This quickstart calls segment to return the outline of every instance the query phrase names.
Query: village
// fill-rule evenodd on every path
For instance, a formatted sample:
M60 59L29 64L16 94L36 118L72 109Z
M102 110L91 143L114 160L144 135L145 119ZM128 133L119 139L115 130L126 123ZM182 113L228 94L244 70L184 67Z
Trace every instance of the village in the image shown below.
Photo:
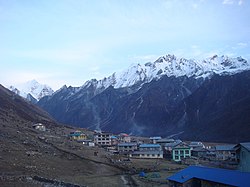
M164 138L157 136L148 138L131 136L125 133L121 133L116 135L106 132L95 131L92 136L88 136L80 130L69 132L68 138L86 146L92 147L96 146L105 150L110 156L110 162L115 163L121 163L125 165L133 160L133 163L143 160L154 160L167 161L171 163L179 165L179 169L184 169L166 178L171 186L184 186L188 184L194 185L198 183L201 186L214 186L215 184L219 185L245 186L244 182L249 181L250 173L250 142L235 144L212 143L196 141L183 141L178 139L168 138ZM147 171L152 174L149 174L143 170L139 172L139 178L154 181L161 177L159 173ZM206 172L204 176L198 177L197 174ZM184 179L183 174L190 176L186 179ZM242 179L237 183L233 182L237 179ZM220 175L222 177L218 180L216 175ZM98 150L93 155L98 156ZM230 177L232 181L228 180Z

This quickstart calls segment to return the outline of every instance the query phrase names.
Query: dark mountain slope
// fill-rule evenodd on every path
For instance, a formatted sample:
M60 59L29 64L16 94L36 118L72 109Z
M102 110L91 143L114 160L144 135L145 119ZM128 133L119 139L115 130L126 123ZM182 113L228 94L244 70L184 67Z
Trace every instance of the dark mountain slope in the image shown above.
M250 134L249 128L250 120L248 116L249 109L250 85L250 70L232 75L213 75L210 79L206 79L182 76L183 77L172 77L163 76L159 79L143 84L140 89L122 88L116 89L111 86L104 90L97 93L96 87L90 86L76 91L71 87L63 89L50 97L44 97L37 104L47 111L54 117L61 122L92 129L99 129L116 133L121 132L131 133L137 135L151 136L155 135L180 137L184 139L212 141L226 141L230 142L249 141L248 134Z
M46 97L40 100L38 104L58 120L62 122L83 127L89 127L93 129L100 129L108 131L117 132L125 131L126 132L135 134L146 135L154 133L157 133L159 127L165 125L171 111L175 109L182 100L193 92L202 83L202 79L189 78L184 76L177 78L173 76L171 77L163 76L162 78L143 85L138 91L128 88L115 89L111 86L99 94L95 95L91 87L76 93L71 97L65 97L65 94L69 89L62 90L51 97Z
M1 85L0 86L0 115L3 116L9 115L13 118L16 116L20 117L25 120L36 122L54 122L54 121L50 115L46 112L35 105L25 101L23 98L5 88Z
M194 92L194 93L184 100L182 104L179 108L179 113L175 116L176 120L172 123L179 125L177 121L183 116L185 116L185 126L178 130L186 132L181 135L182 138L191 139L209 140L225 142L236 142L249 141L250 139L250 98L250 72L248 71L230 76L215 76L211 79L205 81L203 85Z

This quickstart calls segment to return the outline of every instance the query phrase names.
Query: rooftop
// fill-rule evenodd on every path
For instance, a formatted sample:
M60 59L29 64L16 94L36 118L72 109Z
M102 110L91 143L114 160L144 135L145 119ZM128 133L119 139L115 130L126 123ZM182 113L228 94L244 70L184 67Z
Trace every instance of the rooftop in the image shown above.
M119 143L118 146L136 146L138 144L134 143Z
M214 148L218 151L230 151L235 149L233 148L237 145L233 145L229 144L227 145L218 145Z
M245 187L249 186L250 182L250 173L248 172L242 172L234 170L230 170L214 168L211 168L199 166L189 166L189 167L167 178L169 180L181 183L183 183L193 178L195 178L210 181L219 183L227 185L237 186L241 187Z
M245 143L240 143L240 145L244 147L249 151L250 151L250 142L243 142Z
M158 140L163 139L159 136L155 136L157 137L150 137L150 140Z
M167 143L166 142L165 147L174 147L178 145L179 144L181 144L181 142L174 142L172 143Z
M143 148L149 148L154 147L154 148L158 147L162 147L158 144L142 144L138 147Z

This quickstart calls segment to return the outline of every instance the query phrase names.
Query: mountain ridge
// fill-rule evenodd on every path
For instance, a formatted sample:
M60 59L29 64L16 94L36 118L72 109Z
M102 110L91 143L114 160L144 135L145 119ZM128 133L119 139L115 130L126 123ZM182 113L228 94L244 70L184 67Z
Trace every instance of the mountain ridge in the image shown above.
M217 123L222 122L224 127L227 120L223 117L227 110L227 106L232 106L224 103L221 112L211 108L210 101L216 102L223 98L217 93L224 93L223 90L232 91L236 93L241 90L245 93L244 97L248 97L250 94L247 89L238 88L241 84L237 81L248 81L249 67L249 63L241 57L233 58L215 56L211 58L206 63L203 68L194 64L194 60L189 61L181 60L172 55L159 58L153 63L146 63L146 66L152 66L152 71L147 71L149 76L144 76L147 69L138 70L137 68L142 66L132 66L132 70L125 70L122 75L126 83L122 84L117 84L116 74L98 81L94 79L86 82L83 86L77 87L65 86L50 96L43 97L37 104L44 109L60 122L69 124L80 127L115 132L127 132L128 134L150 136L154 135L184 137L188 139L195 134L187 128L190 127L195 132L199 132L199 123L194 123L197 127L189 126L193 122L189 118L194 118L194 114L188 111L192 108L193 104L188 102L188 98L194 98L192 102L205 103L205 108L210 106L211 110L207 108L207 115L211 115L215 110L218 114ZM206 88L210 86L220 78L223 81L233 79L234 86L231 88L229 84L225 84L215 87L217 92ZM212 122L205 116L201 116L200 121L207 120L206 124L209 132L213 131L214 127L208 127ZM212 135L208 133L209 141L222 141L226 133L220 139L217 135ZM168 74L170 69L173 69L179 61L182 61L182 67L174 73ZM161 66L162 73L156 73L160 70L153 66L155 64ZM239 113L234 114L229 114L235 119L239 118ZM226 141L235 141L236 137L233 136ZM206 97L206 92L211 94L213 97ZM205 137L196 136L198 141ZM158 75L151 80L150 75ZM231 95L225 93L225 98ZM240 107L244 108L243 104L239 104ZM188 75L182 73L189 72ZM236 124L233 120L231 124ZM239 134L245 134L241 131ZM239 98L234 101L238 102ZM192 66L188 66L191 62ZM132 71L136 74L131 74ZM128 75L127 79L125 75Z
M192 77L190 76L201 77L209 77L212 73L219 74L223 74L227 73L231 74L250 69L250 66L249 62L241 57L232 58L222 55L220 58L217 54L212 57L201 60L188 59L182 58L178 58L174 55L167 54L169 55L159 57L156 61L152 62L148 62L144 64L139 64L139 63L131 65L130 67L118 73L114 73L110 76L106 78L99 80L93 79L87 82L81 87L86 87L91 84L96 85L97 88L101 89L105 89L110 86L112 86L115 88L130 87L136 84L138 84L152 81L154 79L158 79L162 76L167 75L168 77L173 76L177 77L181 76L185 76Z

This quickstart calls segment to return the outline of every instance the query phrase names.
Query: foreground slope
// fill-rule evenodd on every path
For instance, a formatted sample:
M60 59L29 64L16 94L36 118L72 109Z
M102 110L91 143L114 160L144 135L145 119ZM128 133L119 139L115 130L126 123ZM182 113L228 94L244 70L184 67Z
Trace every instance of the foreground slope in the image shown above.
M62 125L58 125L48 114L32 104L29 103L19 96L1 86L0 87L0 166L0 186L47 186L79 186L86 186L84 185L96 186L101 185L99 180L106 181L108 185L122 186L121 175L123 170L107 162L102 150L97 148L85 148L74 142L69 141L66 135L72 129ZM33 129L32 125L37 122L42 122L48 129L44 132ZM92 159L94 151L99 151L100 157L96 157Z

